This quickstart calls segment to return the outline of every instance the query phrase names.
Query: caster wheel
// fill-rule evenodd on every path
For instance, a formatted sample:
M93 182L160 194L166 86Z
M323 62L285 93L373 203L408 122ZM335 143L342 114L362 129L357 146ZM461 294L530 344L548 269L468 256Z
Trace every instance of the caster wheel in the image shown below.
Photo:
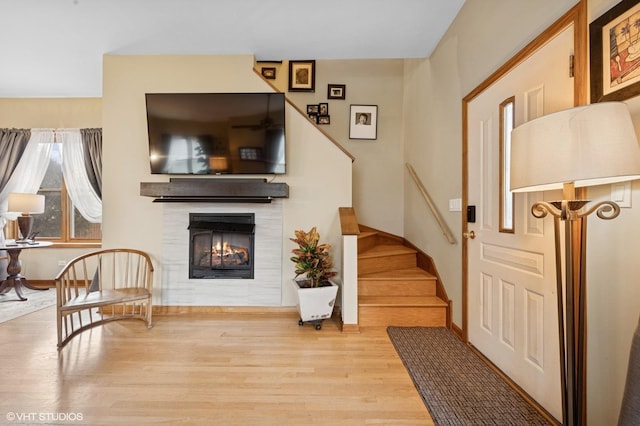
M315 327L316 330L321 330L322 327L321 324L317 324Z
M298 325L300 326L304 326L302 325L304 324L302 320L301 319L298 321Z

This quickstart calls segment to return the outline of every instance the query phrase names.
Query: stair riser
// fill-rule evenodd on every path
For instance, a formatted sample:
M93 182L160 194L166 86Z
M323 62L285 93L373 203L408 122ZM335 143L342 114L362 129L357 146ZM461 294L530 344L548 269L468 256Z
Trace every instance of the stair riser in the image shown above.
M412 326L435 327L444 327L447 325L446 320L447 316L445 307L359 307L358 318L358 323L360 327L375 326L395 326L408 327Z
M416 263L416 258L415 254L405 254L401 255L393 255L380 257L364 258L358 258L358 274L365 274L415 267Z
M385 280L360 278L358 282L358 296L436 296L436 283L432 280Z
M365 236L358 238L358 253L361 253L374 247L375 247L378 242L377 236L374 234Z

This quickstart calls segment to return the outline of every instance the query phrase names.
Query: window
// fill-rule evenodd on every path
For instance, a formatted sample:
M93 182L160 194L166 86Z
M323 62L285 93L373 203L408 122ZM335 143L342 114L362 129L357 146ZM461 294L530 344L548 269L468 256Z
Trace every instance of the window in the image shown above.
M53 147L50 162L38 193L45 196L45 213L34 215L34 221L33 230L39 232L38 238L44 239L56 242L95 242L101 240L101 224L88 222L76 209L67 193L63 177L60 145L56 143Z
M510 191L509 184L510 178L511 132L514 127L514 105L515 99L511 97L500 104L500 232L510 233L514 233L514 213L513 209L514 203L514 194Z

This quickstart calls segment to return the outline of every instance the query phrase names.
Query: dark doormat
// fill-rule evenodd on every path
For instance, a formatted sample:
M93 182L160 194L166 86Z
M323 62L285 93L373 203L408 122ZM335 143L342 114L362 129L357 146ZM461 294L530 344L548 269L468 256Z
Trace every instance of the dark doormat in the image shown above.
M466 345L447 328L405 327L389 327L387 331L392 343L408 371L425 404L437 425L551 425L548 421Z

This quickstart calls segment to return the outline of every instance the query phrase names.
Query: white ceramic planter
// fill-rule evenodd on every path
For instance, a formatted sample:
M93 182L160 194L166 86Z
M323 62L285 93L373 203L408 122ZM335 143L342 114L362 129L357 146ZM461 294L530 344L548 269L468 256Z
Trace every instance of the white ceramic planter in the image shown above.
M331 281L331 286L307 288L300 287L295 279L293 281L295 287L298 300L297 306L301 321L304 322L316 321L320 322L331 317L335 303L338 289L338 285Z

